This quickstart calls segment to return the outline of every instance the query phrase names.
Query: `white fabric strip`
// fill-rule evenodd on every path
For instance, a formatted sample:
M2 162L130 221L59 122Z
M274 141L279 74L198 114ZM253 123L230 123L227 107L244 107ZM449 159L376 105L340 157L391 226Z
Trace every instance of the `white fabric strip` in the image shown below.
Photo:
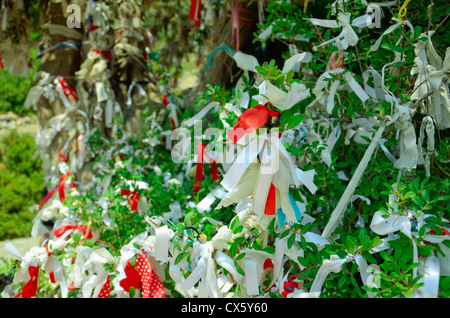
M322 234L324 238L328 239L340 221L342 216L349 201L359 183L360 180L364 172L375 149L378 145L382 135L385 129L384 123L378 130L375 136L372 140L357 168L348 185L331 216L329 221L324 230Z

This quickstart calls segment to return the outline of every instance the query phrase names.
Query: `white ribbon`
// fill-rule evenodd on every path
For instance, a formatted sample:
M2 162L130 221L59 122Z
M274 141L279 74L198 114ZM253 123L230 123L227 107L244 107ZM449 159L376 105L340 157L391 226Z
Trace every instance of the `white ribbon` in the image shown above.
M379 235L385 235L397 232L399 230L411 239L413 246L413 262L416 263L418 262L418 255L417 246L412 236L411 231L411 222L410 220L412 216L411 214L405 215L391 214L386 218L383 217L384 213L377 211L374 215L372 221L370 225L372 231ZM417 268L413 268L413 272L414 278L417 274Z
M367 14L356 18L350 23L351 14L347 12L339 12L337 15L337 20L325 20L312 18L306 19L316 25L328 28L342 28L341 33L336 37L322 43L317 47L320 47L336 41L342 39L340 44L345 51L349 46L355 46L359 39L356 33L351 26L361 28L370 26L372 23L372 19L371 15Z
M432 117L426 115L422 120L420 128L420 133L418 142L417 146L418 152L418 164L424 164L426 172L426 177L430 177L431 173L430 172L431 164L430 160L435 151L434 139L434 135L435 131ZM427 152L424 156L423 152L422 147L425 137L426 132L427 144Z
M132 82L128 89L127 106L129 109L132 105L133 103L132 96L133 89L137 87L141 96L145 98L148 97L147 93L144 89L140 84L136 82Z
M212 257L213 249L210 242L201 243L197 241L194 243L191 254L191 258L193 270L189 276L182 283L182 285L185 290L189 290L194 287L197 282L199 282L198 293L198 297L203 298L208 296L214 298L221 297L221 293L218 286L217 281L214 261Z
M365 170L374 151L380 140L385 128L384 123L378 130L375 136L372 140L357 168L350 181L346 189L340 199L335 209L332 213L331 217L322 234L325 239L329 238L332 233L339 223L347 205L357 186Z

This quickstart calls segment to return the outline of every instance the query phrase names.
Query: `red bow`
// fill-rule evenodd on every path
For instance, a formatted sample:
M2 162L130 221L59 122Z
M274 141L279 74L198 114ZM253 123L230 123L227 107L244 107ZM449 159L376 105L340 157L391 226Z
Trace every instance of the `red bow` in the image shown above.
M78 230L82 232L83 232L85 238L87 239L91 239L93 236L92 232L87 229L86 226L82 225L73 225L69 224L60 227L54 231L54 235L57 237L59 237L61 236L68 231L74 229Z
M76 100L78 100L78 98L70 86L67 82L64 77L61 77L59 81L60 85L61 84L63 91L63 92L67 98L69 95L69 94Z
M190 9L189 18L191 21L195 21L195 22L194 26L199 27L201 22L201 0L191 0L191 5Z
M140 198L140 196L137 192L133 192L125 189L121 189L121 196L126 196L128 201L130 205L131 211L138 211L138 202ZM131 200L130 201L129 197L132 196Z
M64 202L65 198L65 183L67 178L74 176L70 172L65 175L61 176L58 187L58 190L61 203L62 202ZM75 189L75 185L73 181L70 186Z
M113 58L112 55L110 51L104 50L100 51L96 49L92 50L96 53L101 55L107 57L110 62L114 59Z
M196 175L194 185L194 193L197 193L201 188L200 183L202 182L203 174L203 168L205 151L206 144L198 144L197 149L197 158ZM211 170L212 180L216 182L219 178L218 174L218 170L216 162L212 159L211 166Z
M241 138L245 135L255 131L268 122L269 116L274 117L278 116L279 112L275 111L271 111L267 105L262 105L260 104L247 110L238 118L238 124L227 135L233 144L234 144Z

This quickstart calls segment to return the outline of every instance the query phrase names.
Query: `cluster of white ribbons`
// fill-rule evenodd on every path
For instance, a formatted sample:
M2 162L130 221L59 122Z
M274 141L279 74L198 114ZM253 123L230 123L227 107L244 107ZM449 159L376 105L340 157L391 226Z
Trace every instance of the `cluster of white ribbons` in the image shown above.
M415 278L420 270L422 276L421 280L424 284L422 287L415 291L412 297L438 298L439 276L447 276L450 274L447 263L448 257L439 255L433 253L424 260L419 258L417 246L412 229L412 218L414 217L417 221L417 225L416 232L426 223L426 218L431 216L421 213L417 213L413 211L408 211L407 214L400 214L396 203L397 197L392 193L389 198L389 203L393 210L392 212L390 209L388 217L384 213L379 211L374 214L372 221L370 225L371 230L380 235L387 235L386 240L395 240L398 236L394 234L399 230L411 239L413 247L413 262L422 264L419 268L413 268L413 274ZM439 235L423 234L424 240L434 243L441 243L445 240L450 240L449 236ZM445 245L439 244L446 250ZM441 272L441 263L443 267Z

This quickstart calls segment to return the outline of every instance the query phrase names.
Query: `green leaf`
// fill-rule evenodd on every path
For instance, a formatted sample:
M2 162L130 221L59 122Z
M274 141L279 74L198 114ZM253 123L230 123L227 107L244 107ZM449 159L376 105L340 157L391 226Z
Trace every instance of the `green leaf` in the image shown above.
M286 237L290 234L291 231L289 229L284 231L283 231L280 236L280 239L282 239Z
M243 226L241 225L233 229L232 233L234 234L238 234L239 233L243 230Z
M302 114L298 114L300 115L296 115L288 120L287 127L287 129L292 129L296 127L303 121L305 116Z
M414 38L419 38L420 34L421 36L422 31L422 27L420 26L416 26L414 29Z
M237 261L234 261L234 264L238 273L244 276L245 276L245 272L244 271L241 267Z
M424 202L429 202L430 200L430 196L429 192L425 189L424 188L421 192L421 194L423 198L426 201Z
M266 252L270 254L274 254L275 252L275 247L271 246L267 246L269 247L266 247L262 250L265 252Z
M292 248L292 247L294 243L296 238L296 234L294 233L288 238L287 245L288 249Z
M302 257L297 257L298 262L303 266L305 267L309 267L311 265L307 260L306 258Z
M235 260L239 260L243 258L244 256L245 258L246 253L241 253L238 255L237 256L235 259Z
M184 219L184 223L185 227L189 226L191 220L194 215L194 212L190 212L188 213L187 213Z
M232 221L230 224L230 229L233 231L239 224L239 218L237 215Z
M391 255L384 251L380 251L379 253L382 258L387 261L392 263L396 261L394 259Z
M297 278L298 280L302 280L309 276L310 272L311 273L312 270L309 266L307 269L299 274Z
M236 255L238 247L238 243L237 245L234 241L234 243L232 243L229 249L229 253L232 258L234 258Z

